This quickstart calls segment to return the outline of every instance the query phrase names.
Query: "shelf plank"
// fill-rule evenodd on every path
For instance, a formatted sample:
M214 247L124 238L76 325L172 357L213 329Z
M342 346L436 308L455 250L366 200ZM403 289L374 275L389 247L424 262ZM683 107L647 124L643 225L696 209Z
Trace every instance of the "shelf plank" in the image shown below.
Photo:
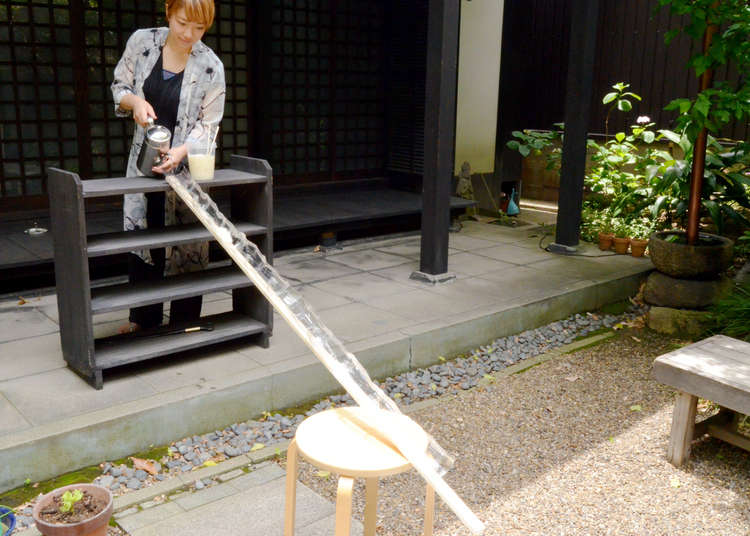
M82 181L83 198L90 198L152 192L166 191L171 190L169 186L162 178L130 177L92 179ZM220 169L215 171L214 179L199 183L211 187L218 187L242 184L264 183L268 180L267 176L230 169Z
M89 257L96 257L149 248L155 248L209 240L213 240L212 234L200 224L190 224L192 225L170 226L164 228L126 231L93 235L88 236L87 253ZM264 235L267 230L265 226L261 226L248 222L236 222L235 226L247 235Z
M155 330L95 340L95 366L101 370L130 363L205 346L261 333L269 329L266 325L247 316L231 312L201 317L200 323L211 322L214 327L213 331L203 331L166 335L149 335Z
M234 266L177 275L160 280L140 282L136 284L126 283L95 288L91 289L91 308L93 314L98 314L185 298L210 293L252 286L251 282L246 275Z

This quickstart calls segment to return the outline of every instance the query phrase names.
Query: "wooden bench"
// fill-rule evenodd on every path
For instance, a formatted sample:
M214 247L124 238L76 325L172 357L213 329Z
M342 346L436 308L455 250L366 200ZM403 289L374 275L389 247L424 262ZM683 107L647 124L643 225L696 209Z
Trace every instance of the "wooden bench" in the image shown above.
M673 465L680 466L689 456L692 440L705 434L718 438L746 450L750 450L750 438L737 432L737 426L740 415L750 415L750 344L727 336L717 335L658 357L653 364L653 377L662 383L677 388L679 392L675 405L667 457ZM698 396L711 401L722 407L719 413L695 425L695 417Z

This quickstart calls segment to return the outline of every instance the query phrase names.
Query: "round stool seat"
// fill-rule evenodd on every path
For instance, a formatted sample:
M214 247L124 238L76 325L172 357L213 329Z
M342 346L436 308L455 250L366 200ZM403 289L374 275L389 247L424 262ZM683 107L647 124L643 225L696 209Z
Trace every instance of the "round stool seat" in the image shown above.
M378 434L368 423L368 413L360 407L347 407L323 411L308 418L301 423L296 432L295 439L300 453L314 465L322 469L353 477L361 477L386 476L400 473L409 469L411 465L392 444ZM402 416L385 411L377 411L377 419L389 421L402 429L400 433L413 435L413 444L423 443L427 446L428 438L424 431L413 421Z
M349 536L351 520L351 498L355 478L364 478L366 482L365 497L364 536L375 536L378 483L379 477L401 473L410 469L412 465L378 429L396 430L400 439L405 437L414 448L426 449L430 438L421 427L406 416L383 410L366 410L360 407L348 407L328 410L309 417L298 426L295 436L287 451L287 470L284 536L293 536L296 501L296 482L298 466L298 453L316 467L339 474L336 504L335 536ZM431 536L434 516L434 491L428 483L426 487L424 529L423 536Z

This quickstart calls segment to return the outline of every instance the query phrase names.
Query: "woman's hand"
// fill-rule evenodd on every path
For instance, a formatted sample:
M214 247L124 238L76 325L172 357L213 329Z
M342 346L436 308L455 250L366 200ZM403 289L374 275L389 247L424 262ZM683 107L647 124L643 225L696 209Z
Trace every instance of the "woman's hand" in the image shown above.
M183 145L169 149L162 157L162 161L161 165L153 167L152 172L160 174L166 174L174 170L187 155L187 145L183 143Z
M123 97L120 104L120 108L126 110L132 110L133 118L137 124L144 128L148 126L148 118L156 119L157 117L151 105L144 99L134 94L130 94Z

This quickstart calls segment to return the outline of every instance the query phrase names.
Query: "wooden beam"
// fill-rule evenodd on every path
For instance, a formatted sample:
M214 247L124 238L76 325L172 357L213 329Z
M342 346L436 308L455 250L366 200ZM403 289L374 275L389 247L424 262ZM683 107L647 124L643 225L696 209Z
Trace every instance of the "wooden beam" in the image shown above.
M591 104L598 20L598 0L573 0L571 8L571 22L570 41L565 108L565 128L555 244L549 246L552 251L565 252L578 246L580 227L586 157L586 147Z
M448 228L450 223L449 204L452 182L455 141L455 121L460 0L429 0L425 96L425 115L423 199L421 238L420 272L431 276L447 273L448 247Z

